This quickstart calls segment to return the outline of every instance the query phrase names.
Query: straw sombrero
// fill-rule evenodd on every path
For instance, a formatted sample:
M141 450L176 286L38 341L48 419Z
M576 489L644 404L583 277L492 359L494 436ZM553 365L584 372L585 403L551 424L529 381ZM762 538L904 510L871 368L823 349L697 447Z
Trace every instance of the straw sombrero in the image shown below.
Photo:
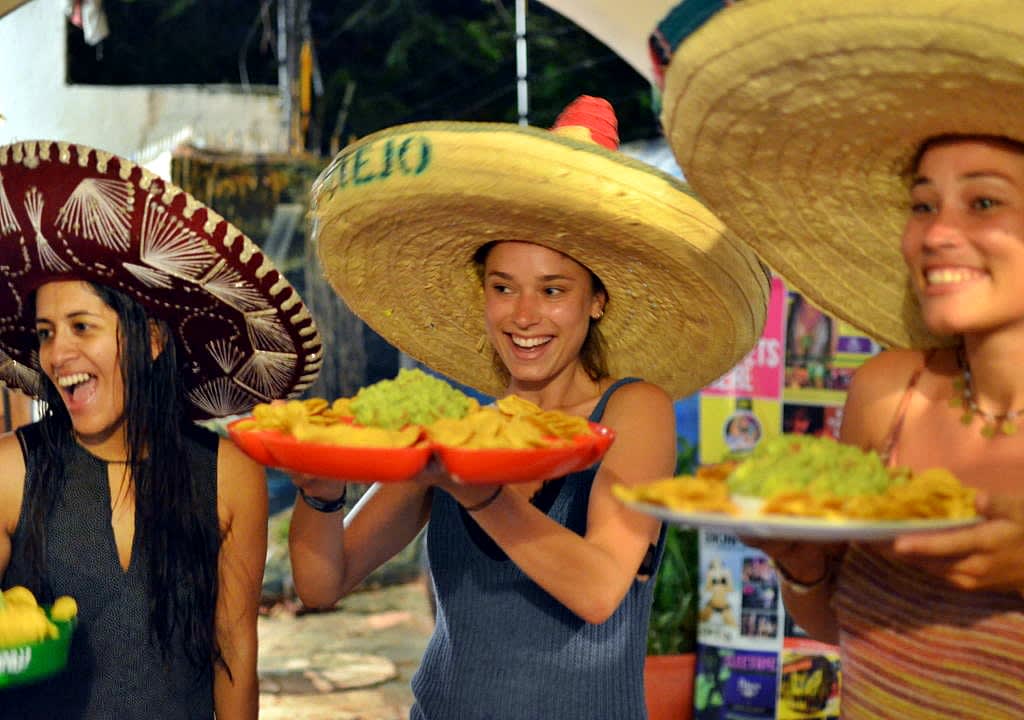
M399 126L373 134L345 148L314 184L314 237L327 278L351 309L393 345L445 375L491 395L500 395L506 386L495 369L485 331L481 281L472 260L475 250L491 241L527 241L553 248L584 264L602 280L610 297L601 325L612 376L637 375L659 385L674 397L683 397L720 377L751 349L762 331L768 297L768 276L754 255L675 178L613 150L618 140L614 114L605 100L583 97L561 115L557 132L523 126L489 123L431 122Z
M1024 4L1018 0L861 0L845 3L834 0L745 0L718 12L679 45L666 71L662 117L665 133L688 180L710 208L792 286L816 304L890 346L929 347L950 341L930 335L924 326L900 252L900 239L907 212L907 188L902 176L924 139L946 134L981 134L1024 139Z
M47 281L69 279L92 281L126 293L169 324L177 336L182 372L195 418L220 417L244 411L258 403L297 394L314 381L322 363L320 338L313 320L296 292L262 252L233 225L180 189L121 157L65 142L37 141L0 146L0 355L0 371L5 382L34 395L39 391L38 357L34 318L29 317L28 295Z

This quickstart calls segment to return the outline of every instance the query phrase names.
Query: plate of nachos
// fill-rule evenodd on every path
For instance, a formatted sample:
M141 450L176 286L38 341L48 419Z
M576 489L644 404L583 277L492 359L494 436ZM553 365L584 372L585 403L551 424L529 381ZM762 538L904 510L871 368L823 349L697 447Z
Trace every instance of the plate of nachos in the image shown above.
M678 525L732 533L762 539L796 539L820 541L886 541L905 533L950 529L979 522L974 507L975 490L965 487L948 469L934 468L915 473L904 467L887 468L878 454L826 438L786 434L762 441L747 458L702 466L692 475L677 476L633 486L614 485L613 493L629 507Z
M242 450L260 463L318 477L371 482L409 481L416 476L434 456L458 480L471 485L544 481L587 468L599 460L614 440L614 432L609 428L557 410L546 410L514 394L485 407L441 380L417 370L402 370L397 377L362 389L356 396L329 402L322 398L282 401L256 405L251 416L237 419L227 425L228 433Z

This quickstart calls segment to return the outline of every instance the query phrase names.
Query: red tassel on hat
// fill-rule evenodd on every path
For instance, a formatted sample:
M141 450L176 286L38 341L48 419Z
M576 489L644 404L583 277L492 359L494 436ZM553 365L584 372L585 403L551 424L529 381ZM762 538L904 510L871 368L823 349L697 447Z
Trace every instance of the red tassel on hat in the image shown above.
M558 117L551 129L556 130L569 127L582 127L589 131L591 139L598 144L610 150L617 150L619 146L619 138L617 130L617 119L610 103L606 99L584 95L579 97L567 106Z

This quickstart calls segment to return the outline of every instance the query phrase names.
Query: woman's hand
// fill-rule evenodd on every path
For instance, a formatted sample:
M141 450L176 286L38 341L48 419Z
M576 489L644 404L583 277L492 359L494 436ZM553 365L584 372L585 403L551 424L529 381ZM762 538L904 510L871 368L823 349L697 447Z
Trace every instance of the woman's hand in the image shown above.
M495 494L501 486L495 485L465 484L446 470L441 462L435 455L430 460L426 466L417 477L415 481L422 486L439 488L451 495L458 503L467 509L477 507Z
M982 590L1024 593L1024 563L1020 550L1024 542L1024 497L988 494L980 491L976 501L976 509L985 519L978 524L962 529L902 536L894 542L893 551L897 557L945 580L954 586L967 590Z

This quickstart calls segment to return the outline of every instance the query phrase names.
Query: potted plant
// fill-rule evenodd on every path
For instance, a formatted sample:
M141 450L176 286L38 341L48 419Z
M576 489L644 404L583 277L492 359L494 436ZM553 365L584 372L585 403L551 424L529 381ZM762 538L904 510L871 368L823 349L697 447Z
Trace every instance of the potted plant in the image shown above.
M645 665L645 689L649 720L688 720L692 716L699 596L698 535L696 530L669 525L667 529L663 559L655 581L652 608L647 642L648 654ZM676 475L692 473L696 462L696 448L684 438L679 438Z

